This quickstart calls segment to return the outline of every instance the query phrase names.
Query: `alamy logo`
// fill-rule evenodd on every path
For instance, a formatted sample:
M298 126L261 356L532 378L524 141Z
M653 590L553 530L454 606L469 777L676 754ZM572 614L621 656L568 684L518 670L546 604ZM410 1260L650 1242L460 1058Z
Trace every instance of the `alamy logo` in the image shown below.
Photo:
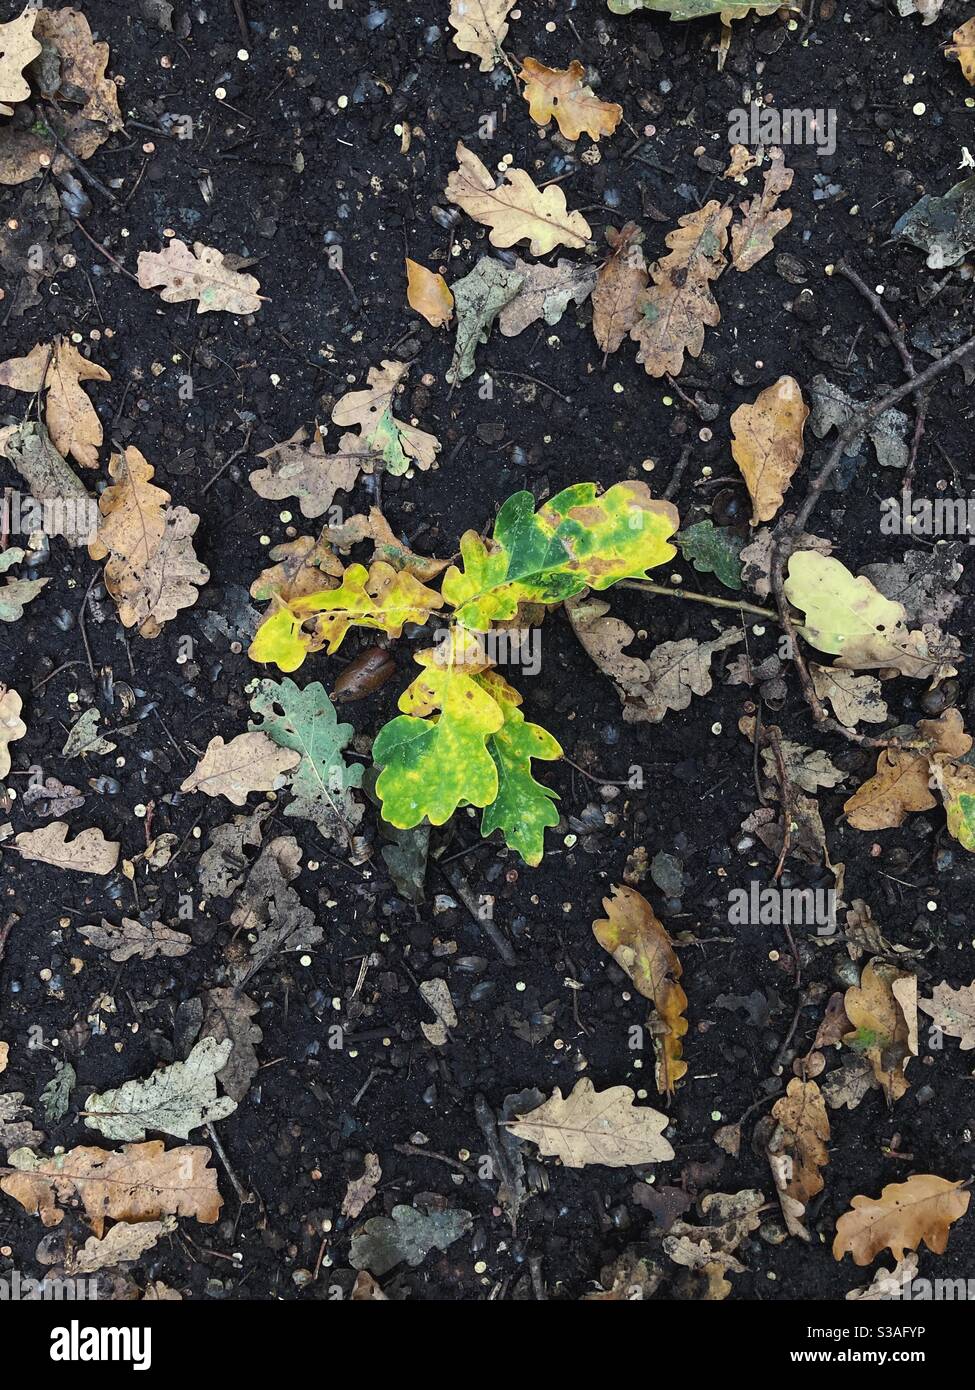
M31 496L12 490L6 493L0 506L0 521L6 534L27 536L40 531L49 536L70 536L86 542L94 540L98 528L99 512L97 502L91 498L46 498L40 501Z
M0 1277L0 1302L43 1301L96 1301L98 1297L98 1279L94 1277L86 1278L62 1278L46 1277L41 1280L22 1276L17 1269L8 1276Z
M966 536L969 544L975 544L975 498L940 498L934 499L916 498L908 491L898 496L881 500L880 533L886 535Z
M774 886L762 887L753 880L747 889L740 888L729 891L729 923L733 925L815 926L819 935L833 935L836 931L836 892L831 889L793 889Z
M736 108L729 112L729 144L735 144L770 147L774 146L805 145L814 146L820 155L832 155L836 148L836 111L832 109L781 109L752 102L748 108Z

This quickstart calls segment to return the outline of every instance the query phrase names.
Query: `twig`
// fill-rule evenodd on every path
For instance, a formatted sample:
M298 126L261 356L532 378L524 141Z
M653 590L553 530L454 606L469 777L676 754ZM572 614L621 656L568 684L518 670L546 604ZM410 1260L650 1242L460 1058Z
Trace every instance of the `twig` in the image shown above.
M477 1176L469 1165L460 1160L454 1159L445 1154L410 1143L404 1142L393 1146L396 1151L402 1154L427 1158L443 1163L472 1178Z
M720 598L689 591L685 591L646 581L622 581L616 587L681 599L700 602L713 606L750 612L776 622L781 622L780 616L777 612L747 602Z
M59 151L68 159L84 183L95 190L109 202L113 208L118 208L119 204L112 191L96 177L72 151L48 119L45 123L45 127Z
M242 0L233 0L233 5L244 46L248 47L250 43L250 34L249 27L245 12L243 7Z
M139 284L138 278L128 270L103 246L90 235L77 218L71 217L75 226L96 250L100 252L108 261L114 265L134 283Z
M100 573L96 570L91 577L79 610L79 626L86 653L90 674L93 681L96 679L91 650L86 629L85 616L91 591Z
M493 368L487 368L491 376L503 378L513 378L531 383L553 394L567 404L571 404L571 398L563 394L547 383L533 376L511 370L500 371Z
M476 900L468 884L458 869L441 864L437 867L457 894L476 923L495 947L505 964L512 966L517 965L517 957L511 944L495 924L491 918L483 916L480 910L481 905Z
M226 1170L239 1201L243 1205L251 1204L255 1199L253 1194L246 1191L239 1181L223 1147L212 1125L209 1122L206 1126L207 1133L214 1147Z
M17 913L11 913L3 925L0 929L0 963L2 963L6 948L7 942L14 926L20 919Z
M670 500L675 494L692 455L691 446L687 445L682 450L680 456L669 481L661 496L663 500Z
M202 490L203 497L214 484L230 467L235 461L239 457L247 450L253 430L249 428L243 444L233 453L229 457L205 485Z

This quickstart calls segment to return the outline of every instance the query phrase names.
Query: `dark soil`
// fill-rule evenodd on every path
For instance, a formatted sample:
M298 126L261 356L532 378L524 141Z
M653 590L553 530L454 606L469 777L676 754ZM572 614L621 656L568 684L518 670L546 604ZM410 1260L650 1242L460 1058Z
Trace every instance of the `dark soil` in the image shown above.
M84 13L110 46L128 127L90 160L93 173L120 186L118 212L94 194L85 229L131 271L139 249L159 249L163 228L249 258L269 301L252 321L165 304L113 268L78 232L70 237L78 265L42 290L42 304L5 323L3 357L76 329L114 380L89 388L112 442L139 446L176 500L202 515L196 546L212 581L157 641L126 640L110 600L97 597L87 623L94 679L77 618L94 564L53 540L47 590L18 623L3 627L3 678L24 694L28 737L13 747L15 789L31 763L89 793L71 827L96 824L131 857L144 846L147 826L180 836L175 862L138 880L81 878L3 856L2 915L17 914L0 969L0 1034L12 1047L3 1085L35 1105L59 1055L72 1058L79 1079L66 1120L48 1128L47 1147L91 1141L78 1113L86 1096L178 1057L177 1006L224 980L228 904L214 901L191 918L195 949L180 961L115 966L80 937L84 923L144 912L176 926L181 893L200 898L194 863L229 806L176 790L211 737L245 731L253 663L200 625L210 611L227 613L266 562L266 547L296 533L246 485L255 452L318 420L385 355L411 359L412 411L444 444L437 469L382 483L384 513L418 552L450 555L462 530L489 525L501 500L524 487L542 499L574 481L646 478L663 488L686 442L694 452L675 498L685 524L709 513L701 467L729 475L729 413L785 371L804 384L820 371L862 400L902 378L900 362L856 289L823 270L846 254L896 317L939 342L973 331L969 280L934 271L889 229L922 192L950 188L973 125L960 72L939 50L968 10L950 2L931 28L861 0L801 35L774 17L737 23L725 73L715 72L715 23L612 16L598 0L569 5L525 0L506 47L558 67L575 57L594 67L635 130L601 142L599 164L573 163L562 187L595 229L640 221L652 260L678 216L730 191L699 159L724 160L729 112L761 81L780 107L836 109L836 155L791 149L793 221L755 270L717 282L722 319L678 384L720 406L709 443L674 388L646 376L628 342L603 370L585 310L479 349L478 369L497 372L494 399L442 383L453 345L405 306L403 255L465 274L487 248L483 230L463 216L451 233L433 221L459 139L547 178L565 172L563 152L539 136L503 67L483 76L450 44L442 0L389 5L387 22L370 29L368 5L248 1L248 61L230 0L175 8L178 39L141 19L138 6L89 0ZM274 833L296 833L305 855L297 890L327 928L309 966L280 955L250 983L264 1035L258 1081L219 1134L239 1181L259 1199L240 1208L222 1165L223 1221L212 1229L190 1222L133 1268L139 1286L160 1278L190 1298L326 1298L352 1286L342 1196L369 1151L382 1160L382 1188L365 1217L430 1193L474 1213L472 1238L382 1281L391 1297L468 1300L535 1297L530 1268L551 1297L573 1299L596 1288L600 1269L629 1246L657 1253L653 1216L633 1199L633 1171L543 1165L514 1234L478 1164L486 1149L474 1098L498 1111L509 1092L571 1088L582 1070L597 1084L652 1088L652 1057L628 1046L647 1009L592 937L591 923L636 846L682 859L686 885L678 900L640 884L674 935L687 934L681 953L689 1005L688 1075L670 1107L676 1161L655 1167L655 1181L698 1193L760 1187L778 1217L766 1159L750 1145L753 1127L811 1042L846 952L800 933L806 999L782 1077L769 1075L797 1003L790 950L778 929L728 925L728 889L769 879L775 861L761 849L736 852L740 823L757 807L751 748L736 726L752 690L722 685L656 726L623 724L618 698L557 612L544 623L541 673L521 680L528 715L552 730L574 763L545 768L564 815L541 868L528 870L462 815L432 838L477 893L495 895L495 921L518 955L508 967L432 864L419 908L398 897L380 856L352 867L305 822L277 818ZM954 1039L931 1051L923 1033L910 1090L891 1113L875 1090L853 1111L832 1111L831 1163L812 1215L813 1241L746 1241L732 1299L838 1299L871 1275L830 1256L834 1223L853 1197L920 1171L968 1179L975 1159L971 1064ZM889 940L921 950L921 985L972 980L971 863L946 834L940 809L875 836L845 826L842 789L819 795L832 861L846 863L846 898L869 901ZM867 449L850 487L826 494L815 520L848 567L902 556L906 542L879 534L879 500L898 486ZM914 493L970 487L971 393L956 368L933 391ZM713 633L720 610L616 591L611 608L653 643ZM792 676L778 722L789 737L825 747L858 786L873 755L817 734ZM36 1273L41 1224L7 1200L0 1208L0 1268ZM81 765L59 756L73 710L96 704L119 753ZM397 644L398 678L342 712L368 737L393 713L416 646ZM431 1049L418 1024L431 1018L415 983L447 977L460 1017L446 1048ZM921 1255L922 1275L965 1276L975 1255L972 1218L954 1228L944 1256ZM917 719L919 684L887 682L892 724ZM737 1160L720 1152L711 1135L755 1104ZM191 115L197 138L180 142L157 131L165 112ZM300 673L331 686L343 663L317 656ZM807 296L776 271L781 252L803 263ZM951 628L970 643L970 572ZM686 587L723 595L718 583L675 561ZM484 959L482 974L465 974L439 946ZM7 811L16 832L42 823L16 799ZM475 145L482 116L501 113L494 145ZM748 632L753 655L775 651L777 630ZM679 1269L660 1256L668 1276L657 1297L680 1297ZM351 290L326 262L337 233ZM768 1017L726 1005L758 990ZM646 772L643 791L616 786L636 764ZM204 491L251 429L250 449ZM345 504L349 514L376 500L363 484ZM469 1169L396 1149L422 1145ZM329 1051L326 1028L346 1028L345 1050ZM792 884L831 885L799 864ZM30 1028L42 1029L47 1051L28 1051ZM135 691L135 711L122 709L118 682ZM20 415L24 400L6 392L0 407ZM189 360L195 397L177 394ZM959 704L975 694L963 665ZM403 156L396 123L414 131ZM647 122L657 134L629 152Z

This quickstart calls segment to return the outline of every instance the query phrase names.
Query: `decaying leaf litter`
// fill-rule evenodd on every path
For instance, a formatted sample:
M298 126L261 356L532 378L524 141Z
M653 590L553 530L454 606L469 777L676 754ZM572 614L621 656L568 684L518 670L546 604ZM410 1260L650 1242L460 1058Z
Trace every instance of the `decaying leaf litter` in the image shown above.
M454 48L444 3L411 27L339 15L327 65L313 26L286 35L250 17L246 53L231 14L219 39L175 8L169 29L90 5L85 15L139 107L127 156L99 56L74 69L89 106L28 86L49 129L76 146L98 189L37 130L4 146L1 168L41 182L69 199L48 211L41 268L62 292L31 305L12 240L0 260L10 278L5 363L34 360L34 379L6 394L7 424L34 421L95 507L95 539L8 537L0 604L11 652L4 712L13 926L2 928L7 1166L22 1175L91 1144L99 1096L124 1094L135 1119L70 1172L164 1137L160 1154L204 1148L246 1253L242 1273L186 1265L166 1223L218 1219L211 1205L151 1206L108 1212L108 1232L73 1216L64 1267L113 1261L120 1288L164 1279L193 1297L216 1291L322 1295L334 1278L353 1296L437 1296L440 1249L465 1268L465 1295L612 1292L614 1261L639 1261L644 1289L661 1297L842 1296L859 1282L802 1229L862 1260L857 1211L928 1175L935 1211L914 1229L893 1224L888 1259L918 1248L922 1272L950 1274L969 1246L963 1198L939 1195L966 1176L967 801L966 733L917 731L948 713L969 724L964 565L921 576L922 538L881 534L875 500L912 488L964 493L964 369L933 384L917 452L912 398L900 398L861 446L849 443L796 549L815 556L825 535L843 593L866 569L884 616L871 635L819 607L793 606L814 694L848 732L901 738L894 751L858 746L812 715L779 644L768 562L745 563L766 529L799 509L851 412L901 379L904 365L875 306L833 267L844 256L878 286L919 372L972 332L953 245L932 247L919 216L881 250L897 217L958 183L965 36L876 12L853 32L888 54L899 81L875 86L881 121L842 95L852 27L823 12L803 43L776 17L736 22L721 77L714 72L717 20L688 26L594 9L573 27L501 5L491 40ZM540 505L581 480L646 482L657 499L684 460L668 499L680 517L659 569L544 616L539 676L507 672L523 704L501 701L566 752L533 765L547 796L542 865L527 868L461 812L433 829L377 821L370 744L417 673L415 639L360 628L329 658L336 622L290 677L246 658L269 614L353 583L439 588L465 531L490 534L498 504L527 487ZM794 146L728 181L727 120L760 60L799 107L820 90L825 59L850 133L831 162ZM728 889L780 871L782 885L837 886L845 931L828 941L797 931L802 981L781 928L728 926ZM620 892L637 894L674 954L687 1007L672 1017L621 942L593 930ZM881 759L903 760L919 789L898 824L860 830L855 800ZM562 1106L616 1090L596 1167L553 1144ZM176 1130L138 1125L172 1068L213 1049L197 1091L176 1085ZM580 92L581 140L521 95L525 73ZM46 1191L10 1174L20 1263L34 1261ZM595 1184L613 1218L564 1244L551 1211ZM185 141L164 92L195 71L219 92ZM32 491L25 451L45 444L4 434L4 484ZM484 178L457 142L526 206L481 219ZM330 692L350 735L307 735ZM381 1171L355 1218L340 1215L346 1192L376 1167ZM44 33L92 52L80 24L60 19ZM38 1068L28 1029L57 1007ZM653 586L724 598L731 609L677 600ZM72 760L60 752L80 717L94 712ZM408 261L438 277L418 304ZM491 1156L490 1195L464 1171ZM493 141L476 134L502 91ZM540 1260L530 1278L500 1245ZM266 1230L297 1251L269 1260ZM136 544L125 520L151 501ZM811 596L799 562L788 597ZM897 207L865 213L890 184ZM51 367L83 359L86 382ZM824 750L843 779L818 780ZM38 922L35 883L54 906ZM27 101L15 78L0 100ZM313 690L307 709L280 697Z

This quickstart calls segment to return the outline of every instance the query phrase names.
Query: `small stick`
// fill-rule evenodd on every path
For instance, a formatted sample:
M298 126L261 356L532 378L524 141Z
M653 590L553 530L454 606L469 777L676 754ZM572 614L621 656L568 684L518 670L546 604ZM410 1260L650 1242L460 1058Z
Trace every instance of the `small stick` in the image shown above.
M233 5L241 35L242 40L245 46L249 46L250 40L250 34L249 27L245 12L243 7L242 0L233 0Z
M571 398L559 392L556 388L533 376L515 371L499 371L489 367L489 374L496 377L518 379L534 384L554 395L566 403L571 404Z
M683 591L647 581L621 581L616 587L681 599L700 602L713 606L750 612L775 622L781 622L779 614L774 611L743 601L725 599L697 593L692 591Z
M253 431L249 428L244 442L225 462L210 479L204 487L201 495L205 496L213 485L248 448L251 436Z
M119 204L113 193L78 159L58 133L49 120L45 126L57 148L69 161L75 169L82 180L107 200L117 210Z
M75 226L89 242L98 251L111 263L136 284L139 285L138 278L129 271L109 252L87 232L78 219L71 217Z
M517 965L517 957L510 943L491 919L481 915L479 905L466 881L457 869L441 864L438 868L459 897L476 923L494 945L505 964L512 966Z
M11 913L3 925L0 929L0 963L2 963L6 948L7 942L14 926L20 919L17 913Z
M230 1163L226 1153L212 1125L208 1122L206 1129L214 1148L222 1162L226 1170L239 1201L243 1205L251 1204L255 1200L253 1194L246 1191L239 1181Z
M670 500L676 492L692 454L691 446L687 445L682 450L677 464L665 489L661 494L662 500Z
M93 574L86 590L79 612L79 626L85 649L90 673L93 681L96 679L91 650L86 630L85 617L91 591L99 575L99 571L97 569Z

